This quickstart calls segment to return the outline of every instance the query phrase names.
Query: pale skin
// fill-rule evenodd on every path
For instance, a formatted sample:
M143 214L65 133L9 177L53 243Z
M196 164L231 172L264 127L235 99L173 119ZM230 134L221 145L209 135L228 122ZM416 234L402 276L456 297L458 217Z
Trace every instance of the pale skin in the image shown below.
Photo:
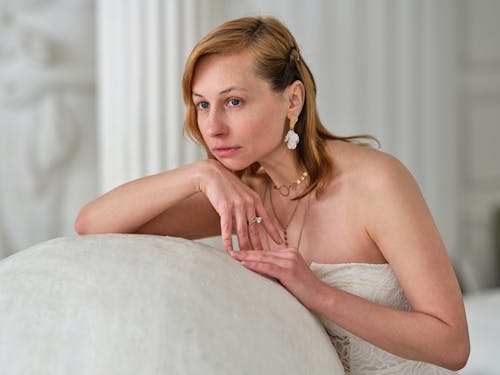
M332 180L321 195L311 194L302 199L288 230L289 248L284 248L281 230L264 195L272 194L277 217L288 218L296 203L267 187L265 180L258 178L240 180L229 170L240 170L257 161L275 185L288 184L302 174L302 168L283 142L288 118L299 115L304 103L304 86L297 80L281 93L273 92L266 81L254 74L252 57L244 53L204 57L197 65L193 83L193 100L198 109L198 124L203 138L217 159L202 161L122 185L85 206L80 213L75 226L79 233L123 232L171 235L193 239L220 234L228 253L245 267L276 279L307 307L375 345L402 357L432 363L454 370L464 367L469 351L469 341L462 296L445 248L428 208L412 176L398 160L380 151L341 141L330 141L327 147L334 166ZM397 311L365 300L322 282L310 269L310 263L390 263L413 309L409 312ZM256 216L264 217L263 223L249 226L247 220ZM241 251L233 251L231 235L235 232ZM300 246L296 246L304 222ZM302 191L301 185L292 195Z

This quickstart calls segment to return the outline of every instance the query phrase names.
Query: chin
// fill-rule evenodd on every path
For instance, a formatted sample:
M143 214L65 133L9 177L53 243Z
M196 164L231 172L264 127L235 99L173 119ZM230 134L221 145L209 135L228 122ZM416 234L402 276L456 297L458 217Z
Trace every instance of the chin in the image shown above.
M235 172L241 171L245 169L254 163L255 161L250 162L250 163L246 162L246 163L241 161L228 159L229 158L216 158L216 160L220 162L223 166L232 171Z

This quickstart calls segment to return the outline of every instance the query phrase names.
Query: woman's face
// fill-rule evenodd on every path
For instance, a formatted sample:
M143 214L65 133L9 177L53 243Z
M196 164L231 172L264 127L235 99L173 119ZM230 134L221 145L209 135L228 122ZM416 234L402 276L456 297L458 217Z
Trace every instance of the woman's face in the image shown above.
M198 63L194 73L192 89L193 93L193 101L196 108L198 125L203 138L213 155L230 170L241 170L255 162L268 158L279 149L285 147L283 141L284 128L288 110L288 103L285 93L276 93L271 90L268 82L257 76L254 71L252 57L246 53L236 54L216 54L203 57Z

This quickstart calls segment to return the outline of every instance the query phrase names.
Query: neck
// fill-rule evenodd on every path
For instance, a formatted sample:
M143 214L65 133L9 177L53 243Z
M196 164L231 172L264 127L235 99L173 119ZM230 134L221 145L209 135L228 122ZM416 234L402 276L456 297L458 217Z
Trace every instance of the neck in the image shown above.
M287 187L300 179L305 171L304 167L300 165L295 156L295 151L283 149L279 150L278 154L272 158L271 157L265 160L259 161L259 163L264 169L271 180L273 185L277 187L283 186ZM299 184L292 190L290 190L290 197L297 196L297 193L303 191L303 189L306 184Z

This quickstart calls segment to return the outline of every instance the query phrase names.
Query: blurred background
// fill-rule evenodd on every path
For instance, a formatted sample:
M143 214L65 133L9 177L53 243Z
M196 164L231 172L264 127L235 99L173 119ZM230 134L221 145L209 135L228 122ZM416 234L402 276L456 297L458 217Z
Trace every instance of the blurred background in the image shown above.
M317 82L320 114L325 125L337 135L369 133L381 140L382 149L401 159L416 177L440 229L463 288L467 294L495 288L500 284L500 93L500 0L252 0L0 0L0 257L8 256L40 241L73 233L73 222L80 207L99 194L125 181L203 158L201 150L182 135L183 106L180 87L184 60L198 39L217 24L242 15L274 15L283 21L293 32Z

